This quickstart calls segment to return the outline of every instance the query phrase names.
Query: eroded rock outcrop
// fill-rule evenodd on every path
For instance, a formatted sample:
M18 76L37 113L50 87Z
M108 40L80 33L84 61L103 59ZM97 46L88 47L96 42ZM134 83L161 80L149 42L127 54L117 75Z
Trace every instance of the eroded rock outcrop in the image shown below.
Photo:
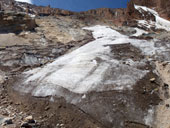
M169 9L170 4L170 0L132 0L130 1L137 5L147 6L148 7L152 7L150 8L155 7L156 9L157 11L158 9L159 14L163 16L165 18L170 19L170 7Z
M138 19L136 20L143 19L155 21L155 16L152 14L143 10L144 11L140 12L136 9L134 5L136 4L132 1L131 0L128 4L127 8L126 13L127 20L131 20Z
M23 13L19 13L11 12L2 11L1 13L0 11L0 20L1 24L0 25L0 32L4 33L11 32L20 32L26 30L32 30L36 27L35 20L28 15Z
M113 9L105 8L101 8L99 9L95 9L84 12L79 13L82 14L86 16L91 15L97 17L95 18L99 17L97 18L102 21L103 20L106 22L110 21L110 22L121 25L122 21L126 20L125 19L124 17L125 13L125 9Z

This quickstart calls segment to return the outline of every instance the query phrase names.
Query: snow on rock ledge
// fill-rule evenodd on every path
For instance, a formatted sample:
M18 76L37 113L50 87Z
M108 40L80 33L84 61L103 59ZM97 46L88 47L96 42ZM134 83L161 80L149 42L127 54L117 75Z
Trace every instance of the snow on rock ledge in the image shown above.
M143 10L144 11L149 12L155 16L156 21L155 22L153 21L139 20L138 22L139 24L148 28L155 27L157 29L164 29L168 31L170 31L170 21L169 21L165 19L160 17L158 13L158 12L155 11L155 10L148 8L144 6L141 6L135 5L135 9L137 9L141 14Z
M28 3L31 4L32 4L32 0L15 0L15 1Z

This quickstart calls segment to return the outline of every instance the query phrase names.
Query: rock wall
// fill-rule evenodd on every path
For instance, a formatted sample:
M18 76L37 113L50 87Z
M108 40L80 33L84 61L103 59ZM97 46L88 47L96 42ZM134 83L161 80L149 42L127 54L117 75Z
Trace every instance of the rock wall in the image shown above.
M160 14L162 16L165 18L170 19L170 0L132 0L129 2L133 2L134 4L150 7L156 7L156 9Z
M58 15L69 16L74 14L75 13L70 11L54 8L52 8L49 6L45 7L36 7L34 8L35 10L36 15L43 16L48 16L50 15L54 16Z
M161 15L166 18L170 20L170 0L159 0L158 4L158 8Z
M157 5L157 1L159 0L132 0L129 2L133 2L135 4L149 7L152 7Z
M26 3L22 3L16 2L12 0L1 0L0 3L1 6L0 7L1 10L9 11L23 12L32 14L40 16L65 16L78 17L76 18L84 21L90 25L90 24L109 23L113 23L113 24L121 26L122 24L126 24L125 22L134 20L138 19L143 19L155 21L155 17L151 14L144 12L144 16L140 13L134 8L134 4L146 6L151 8L154 7L158 11L161 16L167 19L170 19L170 7L169 9L170 4L170 0L130 0L126 9L113 9L105 8L95 9L83 12L77 13L78 12L73 12L56 8L52 8L49 6L44 7L42 6L37 6Z
M23 13L6 12L5 12L4 11L0 12L0 23L1 21L0 27L0 31L1 33L14 32L18 32L26 30L30 30L34 29L35 26L36 28L35 20L28 15Z
M125 16L126 10L126 9L119 8L119 9L102 8L101 8L97 9L95 9L83 12L80 12L80 14L86 16L86 17L89 16L93 16L93 18L96 17L94 18L98 18L98 20L102 21L104 20L106 22L111 22L118 25L121 25L125 19L124 14Z
M137 10L136 10L134 5L136 4L137 5L141 5L145 6L143 5L147 3L143 2L145 1L131 0L132 1L128 2L126 12L125 18L126 16L125 20L126 19L123 25L127 26L126 25L134 27L138 26L136 20L146 20L151 21L149 20L154 21L156 20L154 15L149 12L144 11L144 10L141 12L140 12Z

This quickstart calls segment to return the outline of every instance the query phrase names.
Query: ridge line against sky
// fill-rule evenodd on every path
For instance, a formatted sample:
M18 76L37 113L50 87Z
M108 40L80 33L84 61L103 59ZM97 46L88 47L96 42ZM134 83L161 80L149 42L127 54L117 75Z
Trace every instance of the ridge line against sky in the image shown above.
M127 4L127 1L129 0L17 0L15 1L25 2L37 5L45 6L49 5L54 8L58 8L67 10L79 12L82 11L86 11L91 9L102 8L126 8Z

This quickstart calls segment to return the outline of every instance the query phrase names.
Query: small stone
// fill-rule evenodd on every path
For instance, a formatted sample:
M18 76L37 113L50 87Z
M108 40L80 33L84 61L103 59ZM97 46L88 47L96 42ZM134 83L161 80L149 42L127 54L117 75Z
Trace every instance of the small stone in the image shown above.
M169 62L164 62L161 64L165 67L168 63Z
M169 104L166 104L166 107L169 108L170 106Z
M50 107L48 106L46 107L45 108L46 111L50 109Z
M64 124L60 124L61 127L65 125Z
M8 125L9 124L13 124L12 119L10 118L4 118L4 122L3 120L4 124Z
M144 68L147 70L150 68L148 67Z
M169 85L165 83L164 84L163 89L166 90L169 88Z
M150 81L151 82L155 82L156 79L155 78L151 78Z
M35 121L32 116L29 116L25 118L24 121L28 123L35 123Z
M16 103L14 104L16 105L20 105L22 104L18 102Z
M21 125L21 128L25 128L29 127L29 124L27 122L23 122Z
M9 113L5 111L3 111L2 114L4 116L9 116Z

